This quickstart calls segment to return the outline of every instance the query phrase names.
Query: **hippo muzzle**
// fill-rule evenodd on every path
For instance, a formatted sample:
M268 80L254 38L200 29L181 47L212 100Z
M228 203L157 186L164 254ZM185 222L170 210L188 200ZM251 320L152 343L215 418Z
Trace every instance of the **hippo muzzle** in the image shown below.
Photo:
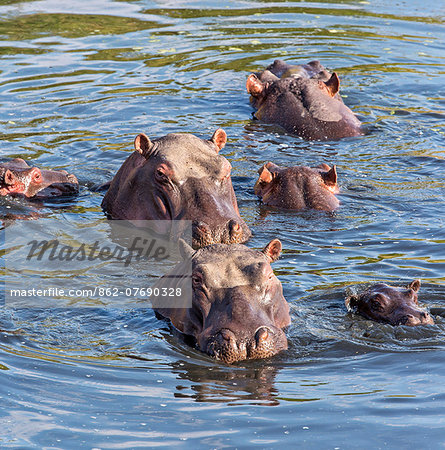
M434 324L434 320L430 314L426 311L420 308L412 308L406 307L401 310L396 312L388 321L388 323L399 325L415 326L425 324Z
M245 336L239 337L229 329L223 328L215 335L208 339L204 348L206 353L216 359L226 363L231 364L237 361L249 359L258 359L267 358L276 354L279 352L288 348L287 339L283 331L272 325L263 326L258 327L250 336Z

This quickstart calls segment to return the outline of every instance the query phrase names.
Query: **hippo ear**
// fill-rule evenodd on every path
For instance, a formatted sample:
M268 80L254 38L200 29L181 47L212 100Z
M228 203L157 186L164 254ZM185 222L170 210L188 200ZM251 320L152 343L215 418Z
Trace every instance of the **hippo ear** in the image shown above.
M4 184L9 185L15 184L16 178L12 171L8 169L7 169L4 174Z
M136 137L134 141L134 146L135 150L141 154L141 155L147 159L150 155L151 150L153 146L153 145L149 138L144 134L142 133L137 136Z
M211 139L211 141L215 144L217 148L217 152L219 152L225 145L227 141L227 135L225 131L223 129L219 128L214 133Z
M182 239L179 239L178 244L180 254L183 259L183 260L187 260L191 258L195 251L189 244Z
M253 96L254 97L258 97L262 95L265 89L265 84L262 83L255 74L250 74L248 78L247 79L246 84L247 92Z
M337 183L337 176L336 167L334 164L332 168L327 167L330 169L326 172L322 172L321 175L325 184L329 186L335 186Z
M334 97L337 92L339 91L340 83L339 79L336 73L334 72L328 81L324 82L331 96Z
M266 164L265 164L259 169L258 174L259 172L259 181L265 183L269 183L272 181L273 177L272 173L268 169Z
M420 288L421 284L421 281L418 279L417 279L413 281L408 285L408 288L413 290L414 292L418 292Z
M331 169L330 166L325 163L322 163L318 165L317 168L321 169L327 172L328 171Z
M282 245L279 239L273 239L266 245L262 251L268 258L270 262L274 262L278 259L280 255L282 250Z

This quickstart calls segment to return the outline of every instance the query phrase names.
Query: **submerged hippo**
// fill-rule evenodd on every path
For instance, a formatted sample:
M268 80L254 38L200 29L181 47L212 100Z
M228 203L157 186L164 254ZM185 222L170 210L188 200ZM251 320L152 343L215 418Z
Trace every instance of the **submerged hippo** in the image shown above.
M311 168L306 166L280 167L268 161L259 171L259 177L254 187L254 191L257 196L261 198L264 204L287 209L298 210L307 208L330 211L335 209L339 206L339 202L334 194L338 193L337 176L335 164L332 168L326 164L322 164L317 168Z
M170 274L160 280L160 286L170 289L181 289L182 295L175 307L161 307L165 304L163 298L152 298L152 304L158 314L170 320L173 326L183 334L193 337L197 348L218 360L230 364L240 360L270 357L287 348L287 339L282 329L290 324L289 307L283 295L281 282L275 276L270 264L278 258L281 252L281 242L274 238L261 252L239 244L229 246L218 244L205 247L194 252L191 247L182 242L184 261L176 266ZM184 272L184 266L191 263L192 281L181 276Z
M266 123L278 124L288 132L309 140L335 140L345 137L357 136L363 134L360 122L349 108L343 102L339 94L340 81L336 73L330 74L317 60L304 65L290 65L281 60L277 60L262 72L249 75L246 85L252 105L257 110L254 117Z
M434 324L434 320L426 310L418 306L417 292L420 290L420 280L413 280L407 287L407 289L392 287L383 283L379 283L372 286L367 289L359 295L352 295L346 298L345 303L349 311L354 311L369 319L393 325L403 325L414 326L422 324Z
M34 167L30 167L22 158L17 158L7 162L0 163L0 196L13 195L19 195L31 198L45 198L66 195L77 194L79 187L78 182L75 176L65 171L45 170Z
M190 134L170 134L152 141L144 134L139 134L134 141L135 152L128 157L115 176L102 202L102 207L113 219L171 221L176 220L192 220L193 247L197 248L214 243L245 243L252 233L240 216L230 174L232 169L229 161L217 153L226 145L227 136L223 129L217 129L210 140L204 140ZM167 229L161 229L160 233L169 233Z

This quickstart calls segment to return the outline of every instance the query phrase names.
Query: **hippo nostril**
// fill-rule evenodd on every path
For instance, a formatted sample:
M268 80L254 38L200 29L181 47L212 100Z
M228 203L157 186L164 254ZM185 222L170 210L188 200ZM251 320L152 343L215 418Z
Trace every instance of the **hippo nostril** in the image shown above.
M205 223L201 221L199 221L193 223L193 230L194 234L197 234L203 236L208 234L209 232L210 234L210 229L208 225Z
M259 346L263 344L269 340L271 331L266 327L261 327L256 331L255 336L256 345Z
M432 316L427 312L421 312L420 317L420 319L421 323L428 324L434 324L434 320Z
M266 341L269 336L269 334L267 330L264 328L257 332L256 337L257 342L260 343Z
M233 219L231 219L228 223L228 227L231 232L237 232L241 228L239 224Z
M72 182L73 183L78 184L78 181L74 174L68 174L67 177L68 181Z
M233 219L228 222L228 227L230 235L232 239L239 239L243 233L241 225L235 220L234 221Z
M408 314L404 316L399 320L398 324L403 325L407 325L412 326L416 325L420 323L422 319L421 318L422 317L420 314L420 318L413 316L415 315L409 314Z
M209 245L214 243L214 239L210 228L205 222L199 221L193 221L192 225L192 229L193 247L195 249Z
M223 339L228 342L235 341L235 339L233 334L231 331L223 329L224 330L221 330L219 334L220 334Z

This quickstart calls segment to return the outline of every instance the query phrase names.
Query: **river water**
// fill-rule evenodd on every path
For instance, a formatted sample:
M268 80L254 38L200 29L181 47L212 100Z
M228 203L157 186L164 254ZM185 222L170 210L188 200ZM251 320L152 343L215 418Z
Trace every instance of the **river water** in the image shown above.
M184 344L150 309L131 309L121 305L88 304L82 297L60 309L0 308L0 423L0 446L26 448L125 448L158 447L199 448L300 446L307 449L386 448L439 448L445 445L445 236L443 218L445 203L445 26L444 2L327 0L313 2L291 1L105 1L5 1L0 2L0 113L1 158L22 157L35 165L69 170L78 176L81 187L80 197L39 205L2 198L0 205L3 227L19 234L25 218L49 218L63 230L68 225L84 224L99 229L107 223L100 206L103 194L91 188L110 179L132 150L132 140L141 131L154 138L179 130L207 138L220 126L230 138L222 153L230 160L240 211L254 234L248 245L260 249L274 237L282 240L284 252L274 266L290 305L293 323L288 330L289 350L269 360L223 366ZM245 84L246 76L278 59L301 62L317 59L339 74L344 101L368 127L368 135L334 142L306 142L275 127L253 122ZM335 213L280 211L263 207L252 192L258 169L268 159L279 165L337 164L341 206ZM411 328L373 323L347 313L344 302L346 288L378 280L401 286L418 277L422 280L419 302L432 309L436 325ZM6 239L2 255L12 250ZM5 280L16 275L2 269Z

